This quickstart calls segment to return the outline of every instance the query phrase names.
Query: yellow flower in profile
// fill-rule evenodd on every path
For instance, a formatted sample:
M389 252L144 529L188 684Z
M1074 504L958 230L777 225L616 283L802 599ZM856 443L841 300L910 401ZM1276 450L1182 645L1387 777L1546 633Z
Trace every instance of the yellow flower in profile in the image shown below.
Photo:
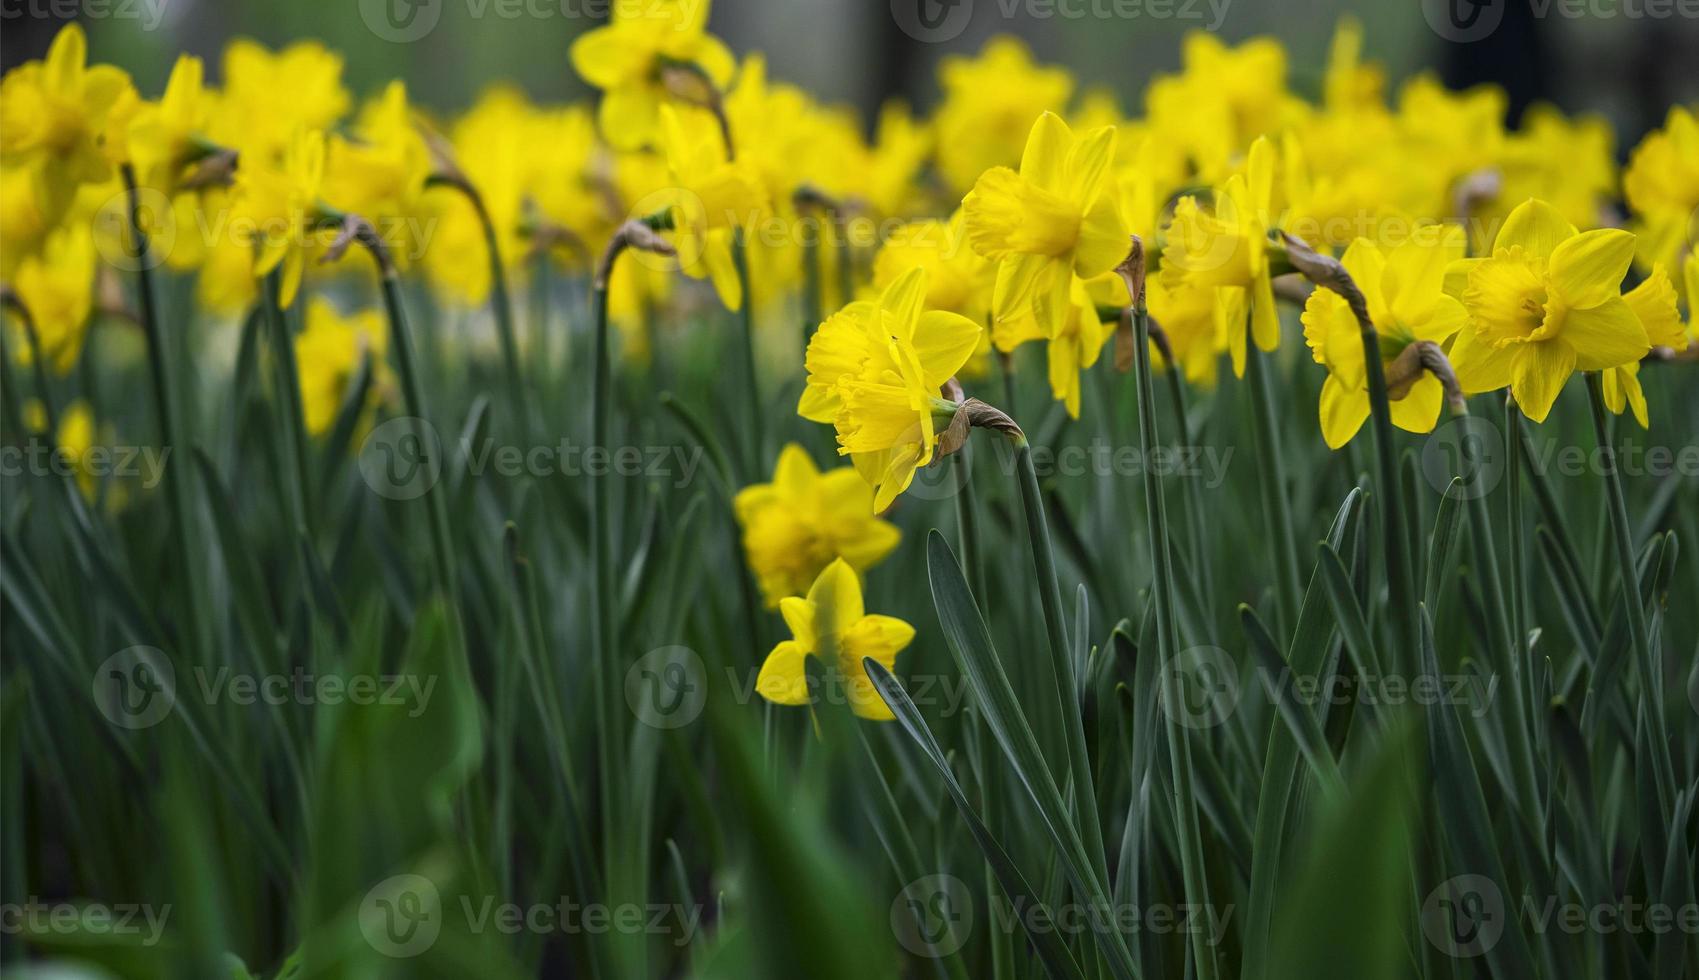
M1623 299L1645 329L1651 345L1677 351L1685 350L1690 340L1680 318L1675 286L1660 262L1644 281L1624 295ZM1601 374L1601 393L1606 406L1617 415L1630 408L1637 422L1644 428L1649 427L1647 404L1638 379L1639 360L1604 370ZM1689 269L1689 275L1699 275L1699 269Z
M1439 345L1462 329L1469 318L1461 302L1443 291L1446 268L1464 255L1465 235L1461 226L1418 229L1410 239L1392 249L1360 237L1347 248L1341 262L1363 294L1371 321L1379 337L1379 353L1385 370L1413 343L1425 340ZM1323 438L1331 449L1341 448L1357 433L1371 410L1361 327L1345 300L1329 289L1316 289L1308 298L1301 318L1306 339L1316 362L1324 365L1328 373L1320 395L1320 420ZM1432 431L1442 407L1444 392L1440 381L1424 370L1411 382L1389 391L1392 423L1409 432Z
M983 327L957 314L940 310L923 310L928 278L925 269L915 267L885 289L877 301L854 301L822 323L808 344L805 360L808 376L797 410L803 418L835 425L840 453L850 455L860 475L875 488L874 512L883 511L910 483L917 468L933 460L939 422L947 425L958 406L940 397L940 387L962 367L978 344Z
M1247 351L1243 318L1249 312L1251 334L1259 349L1270 352L1278 346L1280 334L1268 258L1275 157L1275 149L1266 138L1258 138L1251 148L1245 173L1232 176L1216 194L1213 212L1204 211L1193 196L1182 197L1176 206L1159 272L1167 289L1214 288L1216 295L1217 329L1231 355L1235 374L1242 376Z
M843 695L855 715L870 720L890 720L894 718L865 673L864 658L871 658L888 669L894 669L896 655L909 645L916 633L911 625L894 617L865 613L861 584L851 566L841 558L828 565L810 587L806 597L785 597L778 607L794 638L778 643L768 655L757 676L756 690L769 702L796 707L811 703L805 660L812 655L826 664L831 682L843 684Z
M673 237L681 270L693 278L709 277L726 308L739 311L744 299L733 253L734 238L740 229L752 227L765 202L762 187L747 168L727 160L716 124L706 112L687 108L679 112L671 106L660 107L665 154L674 187L666 189L658 200L671 215Z
M1520 409L1532 420L1543 422L1564 383L1576 371L1600 371L1638 361L1651 349L1647 331L1619 290L1635 251L1634 235L1614 228L1580 232L1548 203L1532 198L1513 210L1496 236L1490 257L1464 260L1454 267L1468 274L1462 297L1471 319L1470 328L1459 331L1450 356L1465 392L1489 391L1509 385Z
M364 107L353 130L353 137L333 136L328 143L322 198L335 209L359 215L373 223L389 248L391 258L404 268L423 251L418 204L433 166L430 153L415 123L403 82L391 81L380 97Z
M383 316L378 310L369 309L344 317L333 303L321 296L313 296L308 303L303 330L295 337L295 350L305 425L310 435L321 436L330 430L359 368L361 359L369 353L371 359L372 383L370 400L377 401L389 386L386 359L388 337Z
M1046 111L1032 127L1018 173L1003 166L984 172L962 204L969 243L975 250L998 264L992 302L993 319L999 322L1033 317L1040 332L1047 337L1058 335L1068 315L1074 275L1087 280L1109 271L1128 253L1129 239L1109 187L1109 170L1114 151L1115 130L1106 126L1076 137L1059 116Z
M1016 165L1033 120L1043 112L1063 113L1076 82L1066 68L1037 65L1025 43L1009 35L991 38L976 57L947 56L939 64L939 82L944 98L934 118L937 166L949 189L959 193L971 188L982 173L990 168Z
M841 558L860 574L887 556L901 540L898 528L872 514L873 491L852 467L844 467L822 474L801 444L790 443L780 452L771 482L744 487L734 499L734 510L742 528L745 553L770 608L776 608L784 597L802 594L831 561Z
M73 221L50 234L41 252L22 259L12 284L19 299L31 315L46 363L56 374L65 375L75 366L83 348L92 302L97 261L96 250L88 224ZM8 341L15 358L22 364L33 364L33 352L20 328Z
M574 41L569 52L574 68L587 81L604 92L597 115L604 140L619 150L632 150L661 138L660 108L670 100L666 69L671 66L699 70L714 87L723 89L736 66L733 56L723 43L705 31L710 7L708 0L655 0L614 3L611 23L586 32Z
M895 229L877 251L873 263L873 286L881 291L913 268L924 268L928 276L924 308L957 313L976 323L988 322L994 274L994 265L967 245L963 213L959 208L947 222L933 219L908 222ZM989 333L982 333L980 343L960 373L964 376L982 376L986 370L990 345Z
M225 48L222 61L223 93L217 104L210 135L217 144L241 150L241 168L260 162L275 164L302 130L328 130L347 112L352 100L342 84L343 57L315 41L300 41L274 53L251 39L236 39Z
M170 195L175 192L186 165L201 153L197 140L209 123L214 104L211 94L204 87L204 67L200 58L182 54L174 65L160 101L142 105L129 122L127 136L129 152L140 184Z
M1054 399L1063 402L1070 417L1078 419L1080 411L1081 373L1094 365L1112 333L1112 324L1103 323L1098 314L1098 306L1117 307L1125 305L1126 293L1121 278L1113 273L1106 273L1089 281L1072 279L1069 304L1062 328L1053 336L1048 338L1036 330L1035 321L1029 319L996 324L993 329L993 343L1005 354L1027 341L1046 340L1047 374Z
M1684 249L1699 240L1699 227L1692 226L1699 214L1699 120L1689 108L1678 106L1670 108L1664 127L1647 135L1631 154L1629 165L1623 176L1623 192L1636 218L1634 229L1639 237L1639 262L1645 268L1658 261L1673 267ZM1695 302L1695 294L1684 286L1687 301Z
M309 243L320 208L319 197L324 173L326 152L324 134L314 129L298 133L290 144L280 167L267 166L263 160L247 160L237 169L231 220L237 239L253 249L253 275L262 277L281 267L280 302L285 309L294 302L305 268Z
M34 174L42 208L54 220L63 215L80 185L105 179L111 174L111 163L102 146L108 115L125 96L133 97L129 76L118 68L105 65L87 66L87 39L81 26L73 22L59 30L43 61L30 61L7 73L0 83L0 159L8 165L27 166Z

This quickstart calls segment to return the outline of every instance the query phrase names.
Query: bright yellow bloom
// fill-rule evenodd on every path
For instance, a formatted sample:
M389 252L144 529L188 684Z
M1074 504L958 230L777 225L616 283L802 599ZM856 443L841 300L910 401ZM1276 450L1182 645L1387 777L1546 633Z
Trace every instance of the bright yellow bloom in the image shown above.
M391 257L404 268L423 251L419 201L432 168L432 159L409 106L404 83L392 80L380 97L364 107L353 130L354 138L334 136L329 140L322 197L337 210L360 215L372 223L389 247Z
M215 143L241 150L241 168L260 162L274 164L283 156L301 130L328 130L347 112L352 100L342 84L343 57L315 41L301 41L274 53L253 40L237 39L225 48L222 65L223 96L217 103L211 135Z
M1424 186L1419 200L1412 203L1418 215L1450 215L1454 211L1456 184L1461 178L1498 165L1503 155L1507 98L1503 90L1490 86L1479 86L1463 92L1451 92L1432 76L1424 73L1409 80L1401 89L1397 118L1405 165L1411 178ZM1410 161L1421 161L1419 166L1411 167Z
M619 150L637 149L662 138L660 108L670 100L665 70L669 65L694 66L716 87L723 89L735 69L734 57L721 41L706 32L710 3L706 0L658 0L635 2L614 3L611 23L580 35L569 50L574 69L587 81L604 92L597 114L603 138Z
M611 213L607 179L597 172L609 165L607 150L598 140L591 110L586 106L577 104L535 112L528 129L529 153L535 164L528 181L528 196L536 208L538 218L551 227L569 233L581 244L606 240L618 215Z
M977 57L946 56L940 63L939 81L944 97L935 117L937 166L949 189L959 193L971 187L988 168L1016 165L1034 118L1045 112L1063 113L1074 86L1074 79L1065 68L1037 65L1023 42L1011 36L997 36L988 41Z
M1624 300L1645 329L1651 345L1679 351L1688 347L1688 336L1680 318L1675 287L1661 263L1653 266L1652 272L1644 281L1624 295ZM1646 401L1638 379L1639 362L1635 361L1602 371L1601 377L1603 401L1610 410L1618 414L1631 407L1635 418L1644 429L1649 426Z
M1259 37L1231 49L1211 34L1195 30L1186 36L1182 50L1183 72L1155 78L1146 91L1146 112L1153 132L1186 155L1197 183L1215 184L1225 178L1230 160L1262 134L1278 131L1299 117L1303 106L1285 91L1286 56L1278 41Z
M0 280L10 281L22 259L39 250L52 226L49 216L43 210L42 196L37 190L38 172L24 165L0 165Z
M895 617L865 613L861 584L850 564L839 558L825 568L811 586L806 598L793 596L782 599L779 609L794 638L778 643L769 654L758 675L756 689L768 701L783 705L804 705L812 702L806 671L806 658L814 655L828 666L830 681L843 684L843 696L856 716L871 720L890 720L894 718L867 676L863 661L869 657L888 669L894 669L896 655L910 644L915 634L913 626Z
M455 122L448 133L455 163L479 192L495 229L501 254L508 263L516 263L524 253L525 243L519 234L525 197L535 162L529 140L534 111L522 93L508 85L496 85L483 90L473 107ZM423 198L434 227L430 247L425 251L423 267L428 279L446 301L465 306L480 306L487 301L491 284L491 272L483 230L472 205L457 191L437 190ZM560 181L567 184L571 178L561 174Z
M832 560L841 559L862 574L889 554L901 540L898 528L872 514L873 491L852 467L844 467L822 474L801 444L786 444L776 463L772 482L747 486L736 495L734 508L743 532L745 555L761 586L768 607L776 609L783 598L802 594Z
M916 468L933 460L940 417L946 425L957 407L939 397L940 387L962 367L978 344L983 327L957 314L940 310L923 310L928 278L924 268L914 268L885 288L878 301L854 301L826 320L812 337L805 356L808 378L797 409L802 418L835 425L841 454L850 455L858 471L876 490L873 511L883 511L912 480Z
M0 159L8 166L25 166L33 173L43 212L55 222L67 209L79 185L106 179L111 173L111 163L102 146L108 115L126 95L133 95L129 75L114 66L87 66L87 40L82 28L74 22L59 30L43 61L31 61L6 74L0 82Z
M1235 374L1242 376L1246 352L1244 318L1248 309L1252 336L1260 350L1272 351L1279 345L1280 333L1268 260L1275 150L1268 140L1260 138L1251 146L1246 173L1233 175L1216 194L1213 213L1205 212L1191 196L1182 197L1176 206L1159 274L1168 289L1215 288L1218 333L1231 355Z
M1126 254L1130 243L1109 187L1109 166L1114 154L1115 131L1107 126L1076 137L1058 115L1046 112L1033 124L1018 172L1000 166L983 173L962 204L969 243L977 252L998 263L992 302L993 319L998 322L1033 318L1044 337L1057 336L1067 318L1074 275L1087 280L1111 270Z
M1678 106L1670 109L1664 128L1649 133L1635 149L1623 177L1624 194L1636 218L1634 229L1639 237L1639 262L1644 269L1659 261L1673 268L1685 247L1690 253L1699 236L1698 218L1699 212L1699 121L1692 110ZM1690 288L1685 297L1690 303L1696 300Z
M81 354L92 304L96 267L96 250L88 223L71 222L49 235L40 254L26 257L17 268L13 285L20 301L31 314L46 363L56 374L65 375L72 369ZM33 364L33 353L21 328L7 340L19 363Z
M1364 296L1371 321L1379 337L1384 370L1412 343L1425 340L1440 344L1463 328L1469 317L1460 301L1442 292L1447 265L1463 257L1465 237L1461 226L1423 229L1393 249L1359 237L1346 251L1341 261ZM1341 448L1357 433L1371 410L1361 327L1345 301L1332 290L1316 289L1309 297L1301 318L1306 339L1315 360L1329 371L1320 395L1320 420L1324 440L1331 449ZM1392 423L1410 432L1431 432L1438 418L1445 395L1440 381L1425 371L1390 403Z
M911 269L924 268L927 274L925 308L957 313L976 323L988 323L995 266L968 246L963 213L959 208L947 222L932 219L912 222L900 226L887 238L873 260L873 286L882 291ZM982 376L986 370L990 345L989 333L982 333L980 343L961 372L965 376Z
M264 277L275 269L282 268L279 301L285 309L293 303L303 275L319 209L326 156L324 134L316 130L300 131L291 143L280 167L267 166L264 160L244 160L237 170L231 220L236 239L254 249L252 271L255 277Z
M1501 207L1483 209L1474 216L1489 224L1507 214L1510 206L1532 197L1548 201L1569 221L1583 228L1600 223L1603 203L1614 195L1617 179L1614 135L1608 122L1600 116L1581 116L1572 120L1550 105L1534 105L1523 114L1521 130L1507 135L1503 149Z
M1147 303L1151 319L1162 328L1184 378L1193 385L1213 386L1216 381L1220 349L1217 343L1217 315L1215 290L1190 285L1171 289L1163 283L1160 276L1152 276L1146 282ZM1156 361L1163 369L1171 367L1164 361Z
M369 353L371 359L372 385L367 401L378 402L390 387L386 358L388 339L383 314L371 308L344 317L333 303L321 296L313 296L307 306L304 328L295 338L295 350L305 425L310 435L321 436L330 430L359 368L361 359Z
M1646 330L1619 290L1635 251L1635 236L1622 230L1602 229L1581 233L1546 202L1532 198L1513 210L1494 240L1491 257L1465 260L1453 268L1467 270L1467 285L1461 294L1471 319L1470 329L1460 330L1450 355L1464 391L1474 393L1509 386L1521 410L1532 420L1543 422L1564 383L1574 371L1600 371L1638 361L1651 348Z
M129 122L127 136L129 152L140 184L167 194L174 193L187 163L200 154L196 139L206 130L214 105L211 95L204 87L202 60L183 54L175 64L160 101L142 105Z
M60 410L54 442L68 464L80 493L91 504L100 497L102 475L101 468L95 466L94 448L98 445L109 445L115 440L111 425L97 425L91 406L84 400L78 397ZM45 427L45 410L40 402L33 399L24 406L27 425L39 431ZM127 498L126 489L122 483L112 482L107 485L106 508L114 512L122 508Z
M665 192L658 201L672 216L672 236L678 252L679 268L693 278L709 277L727 309L739 310L744 299L733 253L734 239L740 229L752 227L765 204L762 187L747 168L726 159L723 143L714 120L704 111L661 106L663 141L670 174L676 186Z

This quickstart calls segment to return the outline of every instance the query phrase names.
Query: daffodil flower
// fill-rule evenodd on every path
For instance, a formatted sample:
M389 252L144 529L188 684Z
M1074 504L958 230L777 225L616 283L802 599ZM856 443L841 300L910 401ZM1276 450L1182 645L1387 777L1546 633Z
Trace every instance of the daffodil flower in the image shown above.
M1699 119L1689 107L1672 106L1663 128L1649 133L1633 151L1623 178L1623 192L1636 218L1634 227L1638 235L1639 259L1643 268L1657 262L1674 265L1685 246L1691 250L1694 235L1699 233L1691 224L1699 212ZM1685 297L1691 304L1696 298L1690 289Z
M403 82L393 80L379 97L364 108L354 128L354 137L333 136L327 145L323 199L337 210L360 215L381 228L391 245L390 256L404 268L421 248L415 218L432 164L430 153L414 121Z
M202 151L196 139L206 130L213 108L213 99L204 86L204 68L201 59L183 54L174 64L163 95L158 102L143 105L129 121L127 136L130 156L140 184L169 195L175 193L186 164Z
M1644 281L1623 296L1625 302L1644 328L1652 345L1680 352L1688 347L1688 337L1680 318L1676 292L1670 277L1662 264L1658 262ZM1638 379L1639 361L1634 361L1603 371L1601 375L1601 393L1606 406L1614 413L1620 414L1630 408L1636 420L1644 428L1649 427L1647 404Z
M47 366L61 376L73 369L82 351L93 298L97 260L95 244L88 225L72 221L49 235L40 254L25 257L16 271L13 286L22 304L30 312ZM32 364L33 350L21 333L9 340L10 349L21 364Z
M933 459L940 419L946 425L958 406L939 397L940 387L960 369L978 345L982 327L956 313L924 309L928 278L924 268L914 268L887 287L877 301L854 301L822 323L809 343L805 358L808 377L797 411L803 418L835 425L841 455L850 455L858 471L876 491L872 510L881 512L911 483L915 470Z
M935 160L948 188L958 194L970 188L988 168L1012 166L1019 161L1023 143L1028 141L1033 119L1042 113L1064 111L1076 82L1066 68L1036 64L1027 46L1017 38L1005 35L991 38L977 56L948 56L941 60L938 75L943 98L932 122L937 135Z
M318 437L329 431L347 395L347 389L359 368L362 357L370 354L373 377L370 399L377 400L391 387L385 356L388 336L383 315L373 308L344 316L330 300L314 295L307 306L303 329L295 338L295 351L305 424L309 434Z
M1414 342L1443 343L1465 326L1468 316L1461 302L1443 292L1445 269L1464 253L1464 232L1459 225L1442 229L1421 229L1398 247L1386 249L1361 237L1348 247L1341 261L1364 297L1371 321L1380 338L1380 357L1387 368ZM1358 431L1371 411L1362 330L1347 302L1332 290L1318 289L1310 294L1301 318L1306 340L1316 361L1329 371L1320 395L1320 420L1324 440L1332 450L1344 446ZM1425 371L1398 389L1390 403L1392 423L1409 432L1432 431L1442 407L1444 392L1440 381Z
M1463 391L1473 393L1509 386L1521 410L1534 421L1544 421L1565 381L1576 371L1602 371L1638 361L1651 349L1647 331L1619 290L1635 251L1635 236L1618 228L1579 232L1548 203L1532 198L1513 210L1495 237L1491 257L1461 260L1453 265L1454 274L1468 276L1461 295L1470 317L1470 328L1459 331L1450 355Z
M310 130L299 133L290 144L280 167L267 166L264 161L245 161L237 170L232 221L236 234L247 237L253 250L253 274L260 278L281 267L279 303L286 308L291 305L298 291L306 264L309 240L320 210L319 198L324 172L326 151L323 132Z
M236 148L241 153L241 168L263 161L274 166L302 130L328 130L347 112L352 99L342 83L343 57L315 41L301 41L275 52L249 39L236 39L225 49L222 61L223 95L217 100L209 135L216 144Z
M1185 196L1177 203L1162 257L1161 277L1167 289L1212 288L1216 291L1217 331L1230 354L1235 374L1242 377L1246 354L1244 317L1249 311L1251 335L1259 349L1272 352L1279 344L1280 330L1273 292L1268 253L1276 151L1268 140L1260 137L1250 148L1246 172L1232 176L1216 194L1212 213L1204 211L1193 196Z
M660 199L670 216L679 268L693 278L710 278L727 310L740 310L745 297L733 254L734 238L740 229L753 225L765 202L762 188L745 166L726 160L725 150L713 121L703 111L662 106L661 111L663 140L669 171L676 186L663 191Z
M1031 317L1046 337L1059 333L1068 315L1073 276L1089 279L1110 271L1127 252L1128 238L1109 188L1109 171L1114 152L1115 130L1105 126L1076 137L1058 115L1046 111L1032 127L1018 172L1000 166L984 172L962 203L970 246L998 264L992 302L993 319L1000 322Z
M573 65L581 76L604 93L597 113L603 137L618 150L634 150L661 138L661 107L670 100L665 68L674 64L700 71L713 86L723 89L733 73L736 61L723 43L705 31L710 7L708 0L657 0L647 3L615 3L611 23L587 32L574 41L569 52Z
M801 444L789 443L781 450L771 482L744 487L734 499L734 511L743 530L744 551L770 608L776 608L783 598L804 592L831 560L842 559L860 574L887 556L901 540L898 528L872 514L873 491L852 467L842 467L822 474Z
M890 616L865 613L861 584L849 563L840 558L831 562L808 589L807 597L786 596L778 607L794 638L778 643L768 655L757 677L756 690L770 703L793 706L806 705L812 700L806 673L806 659L812 655L827 664L835 680L841 681L849 707L860 718L884 721L894 718L866 674L863 659L871 658L888 669L894 669L896 655L909 645L916 633L910 624Z
M1112 331L1098 316L1098 305L1113 307L1124 305L1126 294L1121 278L1113 273L1107 273L1088 282L1076 278L1072 280L1069 307L1061 330L1048 339L1036 329L1035 321L1030 319L996 324L992 332L995 346L1006 354L1027 341L1046 340L1047 374L1054 399L1063 403L1071 418L1079 418L1081 391L1081 374L1095 364Z
M873 259L873 285L881 291L913 268L924 268L927 273L925 308L957 313L977 323L985 323L989 318L991 292L995 274L993 264L967 245L963 212L959 208L947 222L933 219L904 223L889 235ZM959 372L965 377L984 375L990 348L989 334L982 332L981 341L970 360Z
M30 61L7 73L0 83L0 161L27 166L35 176L43 210L55 220L64 214L79 186L106 179L111 173L111 162L102 145L109 113L127 95L133 96L129 76L118 68L105 65L87 66L87 38L80 24L68 23L55 37L43 61Z

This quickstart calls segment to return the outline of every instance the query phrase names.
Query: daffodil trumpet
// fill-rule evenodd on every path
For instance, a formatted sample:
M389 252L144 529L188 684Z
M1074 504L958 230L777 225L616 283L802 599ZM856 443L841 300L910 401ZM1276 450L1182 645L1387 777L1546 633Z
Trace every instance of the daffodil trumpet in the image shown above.
M1166 669L1180 653L1175 621L1174 583L1164 496L1158 474L1152 467L1143 467L1147 532L1152 552L1154 605L1157 624L1158 651L1165 704L1181 704L1181 670ZM1189 737L1176 712L1164 712L1174 795L1174 817L1178 835L1185 901L1208 904L1208 887L1202 850ZM1133 326L1132 354L1137 392L1141 457L1146 459L1159 442L1150 358L1150 322L1147 308L1145 254L1142 240L1134 235L1128 255L1116 268L1129 293L1127 315ZM1205 937L1195 936L1192 946L1199 978L1216 977L1215 952ZM1170 373L1178 373L1170 356Z

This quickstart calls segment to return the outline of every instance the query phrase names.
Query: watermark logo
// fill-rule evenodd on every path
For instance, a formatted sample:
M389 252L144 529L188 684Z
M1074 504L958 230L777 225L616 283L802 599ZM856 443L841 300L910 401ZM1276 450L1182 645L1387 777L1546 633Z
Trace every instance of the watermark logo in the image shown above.
M940 958L954 954L965 944L972 930L974 910L970 891L963 881L950 874L934 874L910 882L897 896L890 909L890 922L894 935L905 949L918 956Z
M167 718L176 701L175 670L162 650L148 646L133 646L112 655L97 668L92 683L93 698L98 710L110 723L126 729L137 730L152 727Z
M91 220L94 243L99 254L106 263L121 272L135 272L154 269L162 265L176 244L177 219L170 199L154 187L140 186L135 189L135 217L148 237L148 249L138 255L131 220L130 194L121 191L107 198L94 213Z
M410 43L421 39L435 29L441 16L444 0L359 0L360 15L369 29L379 38L394 43Z
M911 38L924 43L941 43L955 39L964 31L973 16L974 0L890 0L891 14L898 27Z
M396 958L414 957L430 949L440 932L444 918L440 895L431 879L415 874L399 874L386 879L369 890L362 901L359 912L360 929L368 944L379 953Z
M1432 31L1442 39L1456 43L1472 43L1482 40L1494 32L1502 21L1507 0L1422 0L1421 5L1423 15Z
M434 426L427 420L415 417L401 417L392 419L374 427L363 442L359 456L359 469L367 485L379 495L396 500L411 500L422 496L433 488L441 475L443 459L442 444Z
M685 646L671 645L652 650L633 663L626 673L624 687L627 704L641 723L659 729L675 729L691 724L700 716L707 698L706 672L701 657Z
M1422 449L1420 467L1425 478L1435 490L1444 493L1454 477L1461 478L1456 492L1462 500L1478 499L1493 491L1504 477L1508 453L1499 429L1487 419L1476 416L1463 416L1452 419L1437 427L1429 436Z
M1224 649L1212 646L1194 646L1180 652L1162 667L1160 704L1165 714L1182 727L1197 729L1212 728L1226 721L1237 709L1242 692L1236 663Z
M1427 940L1443 953L1458 958L1475 958L1491 950L1502 936L1506 925L1506 910L1503 894L1490 877L1466 873L1444 881L1427 896L1421 911L1421 928Z

